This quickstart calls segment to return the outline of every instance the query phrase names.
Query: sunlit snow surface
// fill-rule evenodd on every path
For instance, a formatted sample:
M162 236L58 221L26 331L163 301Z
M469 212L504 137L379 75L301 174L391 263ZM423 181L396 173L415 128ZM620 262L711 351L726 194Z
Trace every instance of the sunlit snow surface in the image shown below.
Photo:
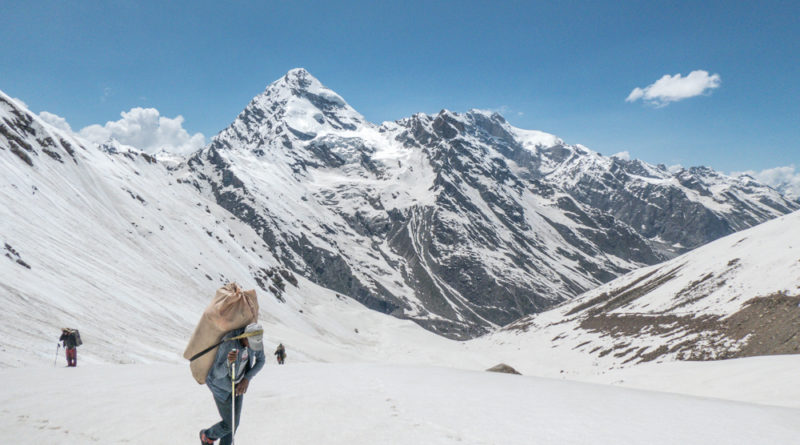
M555 444L793 444L800 430L797 418L800 410L753 405L558 380L431 367L354 364L292 364L281 366L270 363L252 382L245 398L237 444ZM198 431L219 420L208 389L194 384L186 367L163 365L108 365L71 368L8 369L0 371L5 386L0 395L0 429L16 443L31 444L143 443L154 444L195 443Z

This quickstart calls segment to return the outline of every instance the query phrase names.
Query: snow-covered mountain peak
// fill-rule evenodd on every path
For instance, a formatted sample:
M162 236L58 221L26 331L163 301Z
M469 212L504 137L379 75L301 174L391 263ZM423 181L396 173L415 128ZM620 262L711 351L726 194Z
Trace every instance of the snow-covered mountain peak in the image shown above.
M491 110L487 110L481 109L473 108L468 110L466 114L471 115L480 115L484 116L488 118L497 119L501 120L502 122L506 122L505 121L504 117L499 113L495 111Z
M299 97L305 97L312 101L316 107L321 109L333 107L340 108L350 108L341 96L325 86L316 78L303 68L296 68L291 70L281 78L269 85L266 92L276 96L284 96L287 92L291 95Z
M286 74L283 79L287 82L302 88L307 88L313 86L321 87L321 82L312 75L305 68L299 67L289 70Z
M333 133L356 131L364 127L375 127L356 111L338 94L326 87L306 70L302 68L295 68L268 86L262 93L255 97L239 115L233 124L214 138L215 143L225 145L239 145L242 141L252 149L266 145L266 141L284 139L290 144L294 141L307 141Z
M444 109L435 115L415 114L410 118L398 121L402 126L411 127L429 124L433 132L439 137L450 139L459 137L476 140L486 144L494 145L498 144L507 146L508 150L515 151L522 148L535 155L539 155L539 149L566 145L563 140L554 135L536 130L526 130L512 126L500 113L491 110L471 109L465 113L459 113ZM582 146L571 146L571 152L579 152L594 153L587 149L581 150ZM518 157L507 150L506 155L511 158Z

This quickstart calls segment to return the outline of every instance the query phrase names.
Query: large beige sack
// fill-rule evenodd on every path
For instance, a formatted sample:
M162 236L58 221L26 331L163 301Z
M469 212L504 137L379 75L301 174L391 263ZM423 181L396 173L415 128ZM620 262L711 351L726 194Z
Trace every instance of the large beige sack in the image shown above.
M183 357L189 359L201 351L219 342L225 334L230 331L258 321L258 304L255 290L244 291L235 283L229 283L217 290L211 303L205 310L184 352ZM213 364L218 348L218 346L189 363L193 376L199 384L204 384L209 370Z

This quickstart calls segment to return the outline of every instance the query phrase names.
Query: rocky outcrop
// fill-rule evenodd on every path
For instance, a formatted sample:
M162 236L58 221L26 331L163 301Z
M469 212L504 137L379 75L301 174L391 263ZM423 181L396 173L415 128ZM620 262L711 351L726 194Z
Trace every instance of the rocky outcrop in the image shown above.
M490 372L505 373L509 374L522 375L512 367L503 363L501 363L488 369L485 371Z

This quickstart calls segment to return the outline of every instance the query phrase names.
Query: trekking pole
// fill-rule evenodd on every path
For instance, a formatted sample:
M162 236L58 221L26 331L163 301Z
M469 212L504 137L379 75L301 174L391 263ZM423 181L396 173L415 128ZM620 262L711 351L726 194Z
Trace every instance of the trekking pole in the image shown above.
M60 343L57 343L57 349L54 361L54 367L56 367L57 363L58 354L60 347Z
M231 416L232 420L231 427L232 428L231 433L231 445L234 445L234 439L236 428L236 424L235 419L236 415L235 410L235 360L231 365L231 371L232 391L231 395L232 403L232 411Z

